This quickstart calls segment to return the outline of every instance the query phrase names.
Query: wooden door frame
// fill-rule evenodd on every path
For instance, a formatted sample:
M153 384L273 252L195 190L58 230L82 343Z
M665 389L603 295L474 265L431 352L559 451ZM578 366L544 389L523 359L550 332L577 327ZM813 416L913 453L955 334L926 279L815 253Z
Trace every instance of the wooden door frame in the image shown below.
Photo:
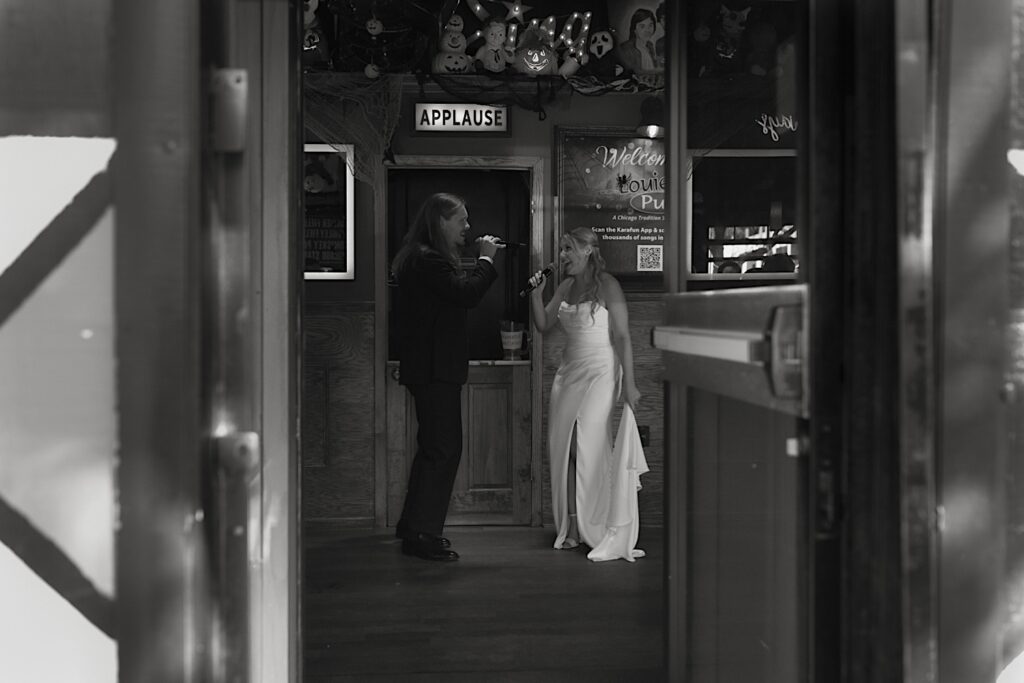
M544 190L545 186L544 161L542 157L514 156L395 155L394 162L384 163L378 170L374 185L375 272L379 274L375 283L375 366L374 455L375 461L374 508L375 526L385 527L387 518L387 442L386 405L388 340L387 277L389 270L387 243L388 229L388 172L397 169L438 169L523 170L531 173L530 240L530 269L540 269L551 257L553 246L545 240ZM538 335L533 335L530 348L531 368L531 412L532 416L531 467L533 472L531 498L531 525L538 526L541 522L542 478L536 474L541 472L541 395L543 363L541 341Z
M118 149L111 164L115 213L115 295L118 419L118 527L115 546L118 673L119 681L194 681L203 679L203 651L209 640L208 624L212 616L201 559L205 557L200 482L201 414L197 404L201 389L199 335L199 248L202 219L200 204L200 118L201 98L199 49L200 7L195 3L164 3L153 0L119 0L113 3L113 45L114 123ZM142 52L177 57L148 61L136 59ZM159 16L161 31L146 31Z

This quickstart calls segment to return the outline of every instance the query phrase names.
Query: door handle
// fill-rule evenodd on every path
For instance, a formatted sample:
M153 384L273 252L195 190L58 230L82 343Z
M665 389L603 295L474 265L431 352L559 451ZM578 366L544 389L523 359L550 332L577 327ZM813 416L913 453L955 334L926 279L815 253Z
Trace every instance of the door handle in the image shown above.
M772 394L780 398L800 398L803 392L803 362L804 358L803 327L803 308L799 304L773 307L766 337L768 349L767 360L768 378Z

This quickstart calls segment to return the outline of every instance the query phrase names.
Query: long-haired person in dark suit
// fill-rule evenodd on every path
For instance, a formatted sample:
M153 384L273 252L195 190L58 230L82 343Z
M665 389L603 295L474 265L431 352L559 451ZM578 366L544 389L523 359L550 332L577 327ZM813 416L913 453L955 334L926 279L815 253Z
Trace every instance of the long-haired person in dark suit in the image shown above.
M470 227L464 199L455 195L437 192L423 203L391 266L399 284L396 303L400 383L406 386L413 398L418 422L417 448L411 468L402 515L396 529L404 554L440 561L458 560L458 555L442 535L446 514L462 452L461 390L468 376L467 310L477 305L497 277L493 259L499 247L493 236L479 238L479 257L471 271L460 269L459 256Z

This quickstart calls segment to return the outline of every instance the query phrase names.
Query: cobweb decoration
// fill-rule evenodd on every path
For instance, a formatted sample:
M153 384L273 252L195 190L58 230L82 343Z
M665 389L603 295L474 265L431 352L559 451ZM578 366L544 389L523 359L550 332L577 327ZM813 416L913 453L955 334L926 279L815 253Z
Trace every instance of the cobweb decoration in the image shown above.
M400 120L403 76L384 74L373 80L360 74L329 72L307 72L304 78L304 126L326 144L354 144L356 152L352 164L352 171L359 180L373 185L382 160L390 155L390 142Z

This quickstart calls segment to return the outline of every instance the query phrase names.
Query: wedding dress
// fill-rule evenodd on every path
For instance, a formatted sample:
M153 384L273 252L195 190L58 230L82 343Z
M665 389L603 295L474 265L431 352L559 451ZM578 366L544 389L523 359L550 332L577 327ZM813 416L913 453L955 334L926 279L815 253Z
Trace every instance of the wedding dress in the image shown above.
M621 558L631 561L645 553L635 547L639 531L637 492L641 488L639 477L648 471L632 410L625 404L614 445L612 439L612 412L619 390L621 369L610 340L608 311L601 303L592 308L591 303L569 304L562 302L557 316L568 337L561 362L553 381L549 425L549 444L553 517L557 532L554 548L562 548L570 527L567 496L567 485L570 444L575 428L576 450L575 490L577 525L581 541L591 547L588 558L596 562Z

